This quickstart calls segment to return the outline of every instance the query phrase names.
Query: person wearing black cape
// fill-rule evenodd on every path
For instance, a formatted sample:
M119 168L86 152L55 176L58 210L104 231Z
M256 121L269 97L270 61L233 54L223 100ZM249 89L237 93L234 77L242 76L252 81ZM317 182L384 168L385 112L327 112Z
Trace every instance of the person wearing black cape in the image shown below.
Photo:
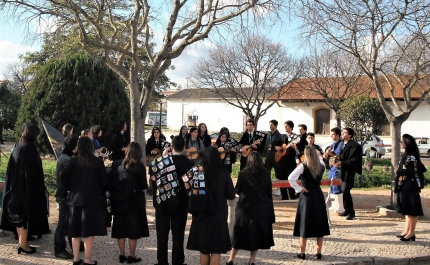
M8 231L17 230L19 243L17 250L18 254L24 253L29 254L36 253L36 248L29 245L27 241L27 236L36 235L39 237L44 234L50 233L48 222L48 206L41 158L35 144L37 136L41 131L38 127L30 123L24 123L22 127L22 133L19 145L12 152L8 165L6 175L5 191L0 222L0 229Z

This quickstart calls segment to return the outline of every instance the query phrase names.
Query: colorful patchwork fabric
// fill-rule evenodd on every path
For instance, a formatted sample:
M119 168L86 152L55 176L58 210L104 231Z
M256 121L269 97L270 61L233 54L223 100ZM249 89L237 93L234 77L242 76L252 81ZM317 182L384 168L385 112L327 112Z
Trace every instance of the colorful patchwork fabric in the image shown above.
M177 175L175 171L176 169L172 158L172 154L168 154L161 157L157 158L151 162L150 167L151 167L150 174L151 181L155 182L157 189L153 192L155 192L155 199L158 204L160 204L174 197L178 194L180 190L179 181Z

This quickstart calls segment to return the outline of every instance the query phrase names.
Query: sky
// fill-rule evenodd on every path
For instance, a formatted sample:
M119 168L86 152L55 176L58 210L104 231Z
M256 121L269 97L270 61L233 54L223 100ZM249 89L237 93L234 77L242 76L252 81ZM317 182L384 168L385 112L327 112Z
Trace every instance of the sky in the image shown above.
M19 55L40 50L42 45L42 41L31 41L28 39L26 34L27 30L26 25L18 24L13 21L4 22L0 24L0 80L3 80L7 78L7 66L19 62ZM204 41L198 42L187 47L180 57L174 59L172 63L176 70L168 70L166 74L172 82L174 82L181 86L181 88L187 88L187 78L191 76L193 68L200 58L206 54L208 50L214 45L209 39ZM299 49L297 44L294 44L294 28L291 26L282 28L274 27L268 34L272 40L283 43L290 51ZM41 31L40 27L32 24L27 27L32 33ZM158 36L158 41L161 42L162 36ZM188 87L191 87L191 82L189 82Z

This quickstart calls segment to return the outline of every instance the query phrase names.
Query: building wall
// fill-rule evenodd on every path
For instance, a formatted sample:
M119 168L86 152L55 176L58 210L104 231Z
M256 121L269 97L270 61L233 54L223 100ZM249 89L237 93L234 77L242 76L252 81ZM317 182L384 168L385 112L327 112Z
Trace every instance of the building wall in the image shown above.
M209 132L217 132L223 127L228 127L231 132L241 132L245 129L244 125L245 115L241 110L220 100L191 101L189 100L182 101L167 101L167 122L170 129L178 130L185 123L188 116L193 115L198 116L197 124L202 122L207 124ZM302 123L307 125L309 132L315 132L315 110L322 108L329 109L323 102L312 102L308 103L300 102L279 102L280 106L274 104L258 122L258 130L270 130L268 125L270 120L275 119L279 122L278 129L281 133L285 133L283 123L287 120L292 120L295 125L294 132L298 132L297 125ZM425 136L430 137L430 105L424 102L415 110L414 110L408 120L402 125L402 133L408 133L414 136ZM334 111L330 110L330 121L328 132L324 135L316 135L316 144L323 144L330 141L330 133L329 129L337 126ZM391 144L391 136L382 136L384 143ZM398 113L390 102L388 103L397 115Z

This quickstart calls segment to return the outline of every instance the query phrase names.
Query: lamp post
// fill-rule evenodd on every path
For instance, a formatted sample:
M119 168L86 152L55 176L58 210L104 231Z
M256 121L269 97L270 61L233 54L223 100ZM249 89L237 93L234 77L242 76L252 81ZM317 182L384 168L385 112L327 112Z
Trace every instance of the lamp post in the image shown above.
M159 104L160 102L160 106L159 121L159 125L161 129L162 126L162 107L163 103L167 100L163 99L160 99Z

